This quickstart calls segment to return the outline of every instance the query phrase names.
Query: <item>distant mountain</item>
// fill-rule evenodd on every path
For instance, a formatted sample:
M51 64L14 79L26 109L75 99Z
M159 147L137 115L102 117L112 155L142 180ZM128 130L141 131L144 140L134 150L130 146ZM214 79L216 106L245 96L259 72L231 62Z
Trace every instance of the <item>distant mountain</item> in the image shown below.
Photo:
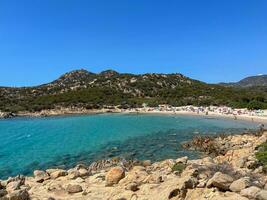
M267 75L260 75L256 76L253 76L245 78L241 80L236 84L243 87L259 86L267 86Z
M267 86L267 75L259 75L255 76L251 76L243 79L238 82L234 83L221 83L222 85L229 86L247 87L263 86Z
M178 73L168 74L158 74L154 73L140 74L134 74L120 73L113 70L107 70L97 74L81 69L66 73L55 80L49 83L33 87L0 87L0 111L10 111L14 112L21 111L38 111L58 107L72 107L95 108L101 108L107 106L112 106L119 105L125 107L140 107L142 103L146 103L150 106L155 106L166 103L174 106L191 105L226 105L234 107L248 107L252 102L254 107L267 107L267 93L265 90L257 91L233 87L227 87L217 84L209 84L196 80L190 78ZM264 82L265 79L260 80L253 78L249 78L249 80L242 80L241 83L248 85L252 83L257 84Z

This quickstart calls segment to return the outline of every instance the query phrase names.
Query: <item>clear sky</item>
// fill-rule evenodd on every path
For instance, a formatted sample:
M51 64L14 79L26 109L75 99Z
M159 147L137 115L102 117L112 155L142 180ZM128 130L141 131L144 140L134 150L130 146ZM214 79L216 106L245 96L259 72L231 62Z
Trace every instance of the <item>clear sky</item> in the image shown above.
M169 73L176 72L182 73L190 77L208 82L236 81L246 76L267 73L267 0L104 0L0 0L0 85L11 86L35 85L51 81L67 71L82 68L95 72L111 68L120 72L142 73L151 72Z

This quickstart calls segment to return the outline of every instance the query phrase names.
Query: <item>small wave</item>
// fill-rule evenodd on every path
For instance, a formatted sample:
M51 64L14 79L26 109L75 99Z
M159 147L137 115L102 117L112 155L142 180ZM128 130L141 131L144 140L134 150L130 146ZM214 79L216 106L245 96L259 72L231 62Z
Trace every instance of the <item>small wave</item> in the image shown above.
M22 135L16 138L15 140L21 140L26 138L30 138L31 136L31 134L26 134L28 135Z

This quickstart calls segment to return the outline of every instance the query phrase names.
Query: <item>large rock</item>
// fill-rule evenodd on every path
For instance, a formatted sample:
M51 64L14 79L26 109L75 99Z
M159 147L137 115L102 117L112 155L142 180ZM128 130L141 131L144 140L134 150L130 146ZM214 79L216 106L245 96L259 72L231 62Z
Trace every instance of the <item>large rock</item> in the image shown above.
M82 178L80 177L79 177L75 179L76 184L77 183L82 183L86 181Z
M53 179L55 179L59 177L66 176L68 174L66 170L58 169L54 171L50 174L50 177Z
M80 175L79 170L75 169L69 169L68 172L68 178L71 179L75 179L79 177L80 177Z
M3 181L3 179L0 184L1 184L0 188L1 186L1 189L3 189L7 186L8 182L7 180Z
M89 171L88 170L84 168L81 168L78 170L79 174L80 177L84 177L90 175Z
M6 189L8 192L12 192L16 190L19 190L21 185L22 185L21 181L17 180L19 181L13 181L7 184Z
M30 198L28 192L25 190L19 190L15 191L9 194L9 200L29 200Z
M9 180L4 181L3 180L1 184L5 184L4 185L6 188L8 184L12 182L18 182L20 186L21 185L24 185L25 181L25 177L21 175L19 175L15 177L11 177L7 179Z
M123 168L121 167L114 167L110 169L107 173L105 178L106 180L106 186L111 186L118 183L121 179L125 177L125 172Z
M254 152L254 149L252 148L242 148L240 149L230 150L229 149L225 155L222 155L215 158L216 161L220 163L222 163L226 162L230 164L234 167L243 167L247 164L243 162L247 161L246 160L246 157ZM245 160L240 160L242 158Z
M210 189L206 188L195 188L197 189L189 190L187 192L185 200L248 200L248 198L242 196L236 193L232 192L221 192L214 190L211 187Z
M90 173L86 168L80 167L81 168L76 167L76 168L68 170L68 178L71 179L75 179L79 177L85 177L90 175Z
M229 188L231 184L234 180L232 177L226 174L224 174L220 172L216 172L212 178L208 181L207 186L207 187L211 187L213 186L218 188L222 190L229 190Z
M141 181L143 182L146 183L151 183L158 184L164 181L163 180L163 179L159 172L157 173L153 173L149 175L147 174L142 173L144 174L142 175L146 175L143 177L147 177ZM140 178L137 179L139 183L140 185ZM127 178L129 177L127 174Z
M141 166L134 166L136 167L132 167L134 168L128 172L126 176L123 180L121 180L119 184L126 185L129 183L135 182L136 183L139 185L143 184L144 183L148 182L149 177L147 172L145 168ZM151 178L152 180L152 177Z
M242 178L241 178L233 182L230 186L230 190L234 192L239 192L244 189L250 186L250 182L249 178L244 178L246 177Z
M251 186L251 187L246 188L241 191L240 194L243 196L253 199L255 199L257 195L260 191L260 190L259 188L255 186Z
M35 170L34 173L34 175L36 182L41 183L44 181L49 179L50 177L48 173L44 171L40 170Z
M71 185L71 184L67 186L66 191L71 194L74 193L78 193L83 191L82 187L79 185Z
M60 170L58 169L48 169L45 171L49 174L52 174L54 172Z
M267 200L267 190L261 190L261 191L257 193L256 198L258 200Z

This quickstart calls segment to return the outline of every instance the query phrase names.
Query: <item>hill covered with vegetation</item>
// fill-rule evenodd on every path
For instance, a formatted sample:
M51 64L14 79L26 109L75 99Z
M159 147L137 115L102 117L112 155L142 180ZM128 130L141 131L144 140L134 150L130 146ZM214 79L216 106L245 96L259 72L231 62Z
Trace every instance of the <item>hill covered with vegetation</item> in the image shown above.
M94 108L101 108L107 106L112 106L119 105L124 108L135 107L140 107L144 102L151 106L156 106L160 104L169 104L174 106L191 105L205 106L208 105L224 105L234 107L247 107L252 109L267 108L267 91L265 87L258 89L258 87L253 89L249 88L227 87L217 84L209 84L196 80L191 79L181 74L155 74L153 73L140 75L121 73L111 70L104 71L98 74L89 72L85 70L75 70L63 75L56 80L50 83L34 87L22 87L18 88L4 87L0 87L0 110L9 112L28 111L39 111L45 109L49 109L57 107L81 107L89 109Z

